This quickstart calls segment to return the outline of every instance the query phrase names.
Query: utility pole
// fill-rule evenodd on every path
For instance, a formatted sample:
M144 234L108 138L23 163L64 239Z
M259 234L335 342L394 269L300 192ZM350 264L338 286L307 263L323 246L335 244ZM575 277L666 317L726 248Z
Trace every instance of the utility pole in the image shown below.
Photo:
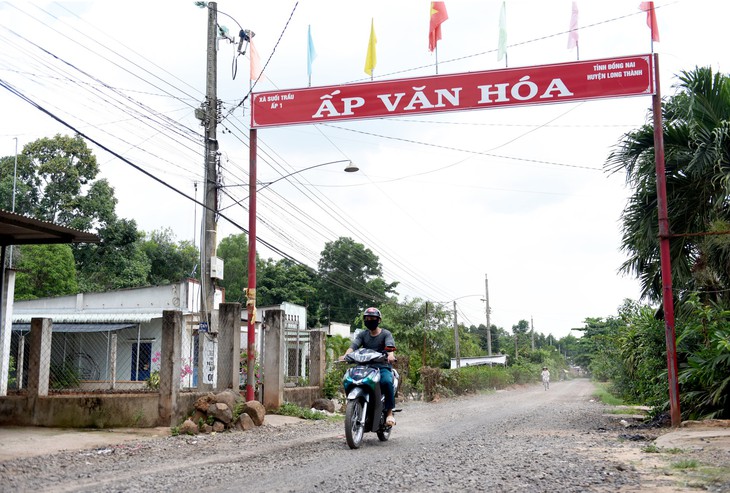
M534 351L535 349L534 330L534 328L533 319L531 315L531 323L530 321L531 327L531 350Z
M215 382L211 375L215 362L215 341L211 335L217 333L217 311L215 307L215 280L212 276L212 260L215 256L217 244L217 206L218 178L217 173L218 151L217 131L218 111L217 88L217 2L208 2L207 51L206 99L197 115L202 121L205 131L205 171L203 192L205 205L203 230L201 234L201 324L199 332L199 368L198 389L210 390Z
M425 303L425 313L424 328L423 339L422 360L422 367L426 367L426 350L428 322L428 300Z
M457 320L456 301L453 302L454 326L455 349L456 367L457 369L460 368L460 356L459 335L458 324Z
M488 278L486 273L485 275L485 291L486 313L487 334L488 352L488 356L492 356L492 340L491 336L490 313L489 295L488 286Z

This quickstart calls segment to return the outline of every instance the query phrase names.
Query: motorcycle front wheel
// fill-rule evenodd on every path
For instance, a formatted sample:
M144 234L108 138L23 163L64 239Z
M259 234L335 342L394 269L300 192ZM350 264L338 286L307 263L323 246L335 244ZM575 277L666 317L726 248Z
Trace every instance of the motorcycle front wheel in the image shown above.
M345 433L347 444L351 449L355 449L359 448L362 442L364 431L364 421L362 401L358 399L348 401L346 409L345 420Z

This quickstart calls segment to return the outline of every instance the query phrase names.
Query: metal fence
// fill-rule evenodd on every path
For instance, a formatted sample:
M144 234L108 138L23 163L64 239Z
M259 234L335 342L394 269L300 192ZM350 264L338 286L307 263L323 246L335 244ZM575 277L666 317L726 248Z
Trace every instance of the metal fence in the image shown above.
M285 325L286 363L285 371L287 384L297 386L309 386L309 331L301 327L299 316L293 315L285 315Z
M49 362L49 392L73 392L106 390L139 392L156 391L159 387L159 373L161 357L159 332L151 337L140 324L126 324L121 328L107 323L107 330L96 330L101 327L85 324L57 324L53 326L50 346L40 358ZM30 324L14 324L10 345L11 365L9 371L8 390L19 390L27 387L30 367ZM198 335L187 329L181 350L181 361L180 382L181 388L197 387Z

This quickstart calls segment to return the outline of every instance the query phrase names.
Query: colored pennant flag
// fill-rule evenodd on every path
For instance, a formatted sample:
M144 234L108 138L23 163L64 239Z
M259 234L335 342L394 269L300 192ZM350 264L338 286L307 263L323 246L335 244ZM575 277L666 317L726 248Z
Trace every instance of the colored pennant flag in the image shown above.
M376 65L377 61L376 50L376 46L377 40L374 29L374 19L371 19L371 29L364 71L372 77L373 75L373 71Z
M507 52L507 43L506 20L506 4L503 0L500 11L499 24L498 54L498 60L502 60L506 56Z
M250 39L249 46L250 70L250 80L256 81L260 77L261 73L261 65L259 56L257 51L254 45L253 38Z
M312 71L312 64L317 55L313 42L311 34L311 24L308 28L308 37L307 60L307 69L308 75L311 79Z
M579 13L577 4L574 0L572 3L572 11L569 28L569 32L568 43L567 45L568 49L576 48L578 45L578 41L579 37L578 32L578 17Z
M653 1L649 1L645 2L641 2L639 6L640 10L647 12L647 24L651 31L652 41L656 42L660 42L658 27L655 10L654 3Z
M435 1L431 2L430 11L429 45L429 50L433 52L437 46L437 42L442 39L441 32L441 24L449 18L447 12L444 1Z

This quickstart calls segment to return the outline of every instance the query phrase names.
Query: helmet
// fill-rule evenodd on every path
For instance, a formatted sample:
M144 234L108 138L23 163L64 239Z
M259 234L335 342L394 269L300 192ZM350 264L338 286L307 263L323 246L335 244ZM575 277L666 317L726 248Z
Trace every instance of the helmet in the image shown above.
M380 311L377 308L373 307L368 307L363 313L363 317L368 316L373 316L379 318L377 319L382 319Z

